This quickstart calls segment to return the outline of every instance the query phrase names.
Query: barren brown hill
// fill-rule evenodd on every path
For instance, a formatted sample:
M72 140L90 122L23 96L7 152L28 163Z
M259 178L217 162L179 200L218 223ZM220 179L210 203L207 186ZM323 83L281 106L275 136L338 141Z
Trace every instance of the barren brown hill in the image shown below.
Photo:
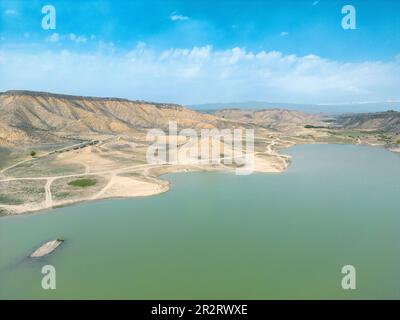
M323 125L324 116L321 114L309 114L301 112L289 110L279 109L252 110L234 109L224 109L215 112L214 115L221 118L236 121L253 124L275 130L282 131L282 132L304 127L304 125Z
M19 141L32 139L49 141L58 137L79 136L91 134L126 134L138 128L166 128L170 120L176 120L179 126L186 127L200 128L221 125L221 121L216 116L203 114L175 104L163 104L114 98L102 98L62 95L42 92L20 91L8 91L0 94L0 144L14 144Z
M338 117L336 123L340 126L347 129L352 129L367 130L388 132L396 134L400 134L400 112L394 111L388 111L386 112L372 113L352 114L342 115Z

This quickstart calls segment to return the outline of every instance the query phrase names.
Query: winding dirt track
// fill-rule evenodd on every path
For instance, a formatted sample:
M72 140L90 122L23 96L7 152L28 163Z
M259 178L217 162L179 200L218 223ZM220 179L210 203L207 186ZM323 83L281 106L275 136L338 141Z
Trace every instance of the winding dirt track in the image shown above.
M85 172L81 173L57 176L27 177L12 177L0 179L0 182L2 182L36 180L46 180L45 189L45 206L49 208L53 207L53 202L51 188L52 183L56 180L66 178L76 178L85 176L104 175L110 175L110 179L106 185L97 193L89 199L94 200L98 198L107 191L107 190L112 184L115 176L121 173L136 172L144 169L146 173L150 169L182 164L178 162L169 162L167 163L147 164L137 165L116 169L92 172L88 172L90 168L85 164ZM264 152L254 152L246 155L267 154L277 157L283 162L285 158L289 158L288 156L279 154L271 148L276 144L278 139L273 139L270 144L267 145L267 150ZM198 160L200 165L203 161L206 164L214 161L220 163L224 160L231 160L242 157L242 155L233 155L235 156L219 157L216 159L208 159ZM2 173L21 164L34 160L34 158L30 158L14 164L0 171ZM56 150L57 151L65 150L84 144L80 143L71 146ZM42 158L54 153L56 151L51 151L36 158Z
M52 178L48 178L45 187L45 202L47 207L52 207L53 205L51 189L51 186L52 182L56 179Z

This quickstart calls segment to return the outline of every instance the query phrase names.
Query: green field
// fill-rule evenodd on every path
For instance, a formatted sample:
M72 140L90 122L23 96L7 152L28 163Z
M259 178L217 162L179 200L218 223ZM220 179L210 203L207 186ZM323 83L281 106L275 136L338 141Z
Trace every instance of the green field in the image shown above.
M79 179L72 181L67 184L73 186L78 187L87 187L95 185L97 182L97 180L95 179Z

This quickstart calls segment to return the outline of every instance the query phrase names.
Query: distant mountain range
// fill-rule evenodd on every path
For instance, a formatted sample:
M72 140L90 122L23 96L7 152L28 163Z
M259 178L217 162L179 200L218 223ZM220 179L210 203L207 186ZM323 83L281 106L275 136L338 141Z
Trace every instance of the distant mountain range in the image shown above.
M249 111L237 112L230 110L220 110L214 113L199 112L176 104L166 104L115 98L105 98L76 96L43 92L14 90L0 93L0 145L15 145L21 142L32 143L51 143L66 139L83 139L93 138L98 139L103 135L129 135L137 133L137 130L156 128L166 129L170 121L176 121L180 128L192 128L196 129L211 128L220 128L246 126L258 126L280 131L294 130L307 124L320 124L321 116L308 114L296 111L275 109L251 113Z
M345 128L389 131L399 135L400 129L400 113L395 111L376 113L360 113L349 115L338 115L327 117L321 114L303 112L310 109L310 105L284 104L245 103L241 110L237 108L240 104L232 104L236 108L220 109L226 104L205 105L197 111L175 104L165 104L114 98L103 98L63 95L44 92L20 91L8 91L0 94L0 145L6 145L11 146L23 143L52 143L67 139L98 139L102 136L135 135L140 129L143 133L148 129L157 128L166 129L171 121L176 121L179 128L192 128L196 129L211 128L227 128L243 126L248 127L259 127L275 131L296 133L301 131L307 125L319 127L336 126ZM207 108L219 107L213 112L205 112ZM394 109L394 104L388 104L387 108ZM368 108L372 108L373 104L368 104ZM294 111L295 107L302 111ZM263 108L261 111L255 107Z
M331 115L337 114L350 113L384 112L383 111L393 110L400 111L400 101L382 102L349 103L347 104L306 104L284 103L280 103L256 101L250 101L246 102L216 103L200 104L188 105L190 108L201 111L212 112L216 110L223 109L239 108L240 109L283 109L300 111L308 113L323 113Z
M246 123L255 126L267 128L283 132L294 131L292 132L298 131L298 128L307 125L321 126L325 117L320 114L310 114L294 110L280 109L269 109L251 110L232 108L230 109L223 109L215 111L213 114L219 117L219 118L228 119L242 123Z

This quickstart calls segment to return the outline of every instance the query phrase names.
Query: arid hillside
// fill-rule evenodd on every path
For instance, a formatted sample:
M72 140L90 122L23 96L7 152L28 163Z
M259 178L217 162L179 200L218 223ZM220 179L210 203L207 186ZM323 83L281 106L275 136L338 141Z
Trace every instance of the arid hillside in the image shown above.
M305 125L322 125L324 117L322 114L309 114L301 112L289 110L279 109L249 110L239 109L225 109L217 111L213 114L218 117L235 121L252 124L266 128L283 132L287 132L296 129L296 128L301 130Z
M400 112L394 111L388 111L386 112L372 113L354 114L342 115L337 118L337 124L344 128L351 129L372 130L377 131L388 132L396 134L400 134Z
M118 134L128 134L136 129L149 128L166 128L171 120L176 120L179 126L198 128L218 126L224 125L225 121L212 115L203 114L175 104L162 104L114 98L101 98L61 95L41 92L19 91L8 91L0 94L0 144L11 145L21 141L31 140L38 141L56 141L61 138L72 137L82 137L99 134L113 135Z

